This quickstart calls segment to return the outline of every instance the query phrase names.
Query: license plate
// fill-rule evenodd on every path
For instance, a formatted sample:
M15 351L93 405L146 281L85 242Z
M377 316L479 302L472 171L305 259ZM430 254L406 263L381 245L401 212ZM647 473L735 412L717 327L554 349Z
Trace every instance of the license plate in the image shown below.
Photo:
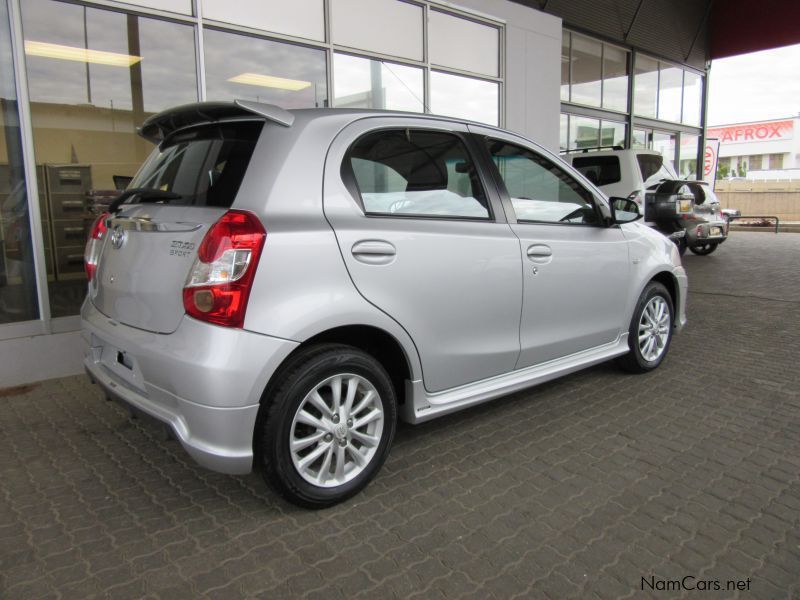
M711 227L710 230L710 236L721 236L722 234L722 228L720 227Z

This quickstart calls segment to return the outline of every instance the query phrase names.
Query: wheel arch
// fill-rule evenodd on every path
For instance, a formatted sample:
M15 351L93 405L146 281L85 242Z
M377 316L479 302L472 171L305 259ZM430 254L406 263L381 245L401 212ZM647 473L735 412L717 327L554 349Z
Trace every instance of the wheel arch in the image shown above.
M399 406L405 402L405 381L413 379L414 372L410 358L400 342L396 337L382 329L371 325L358 324L338 326L320 332L308 338L298 345L278 366L268 381L261 398L262 404L267 400L286 367L291 364L298 354L315 345L329 343L343 344L357 348L373 356L382 365L389 375L395 389Z
M678 310L680 298L680 294L678 282L673 274L667 271L662 271L655 274L648 282L649 283L655 281L661 283L666 288L670 295L672 302L674 311Z

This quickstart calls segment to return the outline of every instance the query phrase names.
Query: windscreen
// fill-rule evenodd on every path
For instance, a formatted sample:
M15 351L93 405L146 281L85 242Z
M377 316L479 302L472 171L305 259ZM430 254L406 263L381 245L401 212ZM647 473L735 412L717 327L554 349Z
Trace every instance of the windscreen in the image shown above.
M263 125L259 122L248 121L237 123L206 125L179 132L169 137L154 151L128 186L128 190L136 189L151 190L150 199L168 201L170 205L181 205L219 207L231 207L244 176ZM137 196L133 195L130 201L136 201ZM158 192L163 192L163 197L159 197Z

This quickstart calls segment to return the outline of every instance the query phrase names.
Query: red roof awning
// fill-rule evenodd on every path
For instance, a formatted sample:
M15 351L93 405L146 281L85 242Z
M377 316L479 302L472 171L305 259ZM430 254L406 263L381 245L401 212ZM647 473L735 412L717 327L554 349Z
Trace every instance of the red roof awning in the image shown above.
M714 0L710 23L710 53L712 59L716 59L759 51L796 44L800 44L800 0L760 0L755 3L751 0Z

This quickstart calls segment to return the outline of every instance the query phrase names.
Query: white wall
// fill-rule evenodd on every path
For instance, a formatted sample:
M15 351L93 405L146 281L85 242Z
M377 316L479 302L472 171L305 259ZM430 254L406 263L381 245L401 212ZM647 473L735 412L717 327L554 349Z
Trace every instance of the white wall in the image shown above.
M82 373L83 345L78 331L74 332L9 339L0 341L0 388L15 386L58 377L62 377Z
M458 0L452 6L461 6L506 21L505 61L506 67L505 109L506 113L505 128L521 133L557 153L559 149L559 133L562 23L560 18L505 0Z

